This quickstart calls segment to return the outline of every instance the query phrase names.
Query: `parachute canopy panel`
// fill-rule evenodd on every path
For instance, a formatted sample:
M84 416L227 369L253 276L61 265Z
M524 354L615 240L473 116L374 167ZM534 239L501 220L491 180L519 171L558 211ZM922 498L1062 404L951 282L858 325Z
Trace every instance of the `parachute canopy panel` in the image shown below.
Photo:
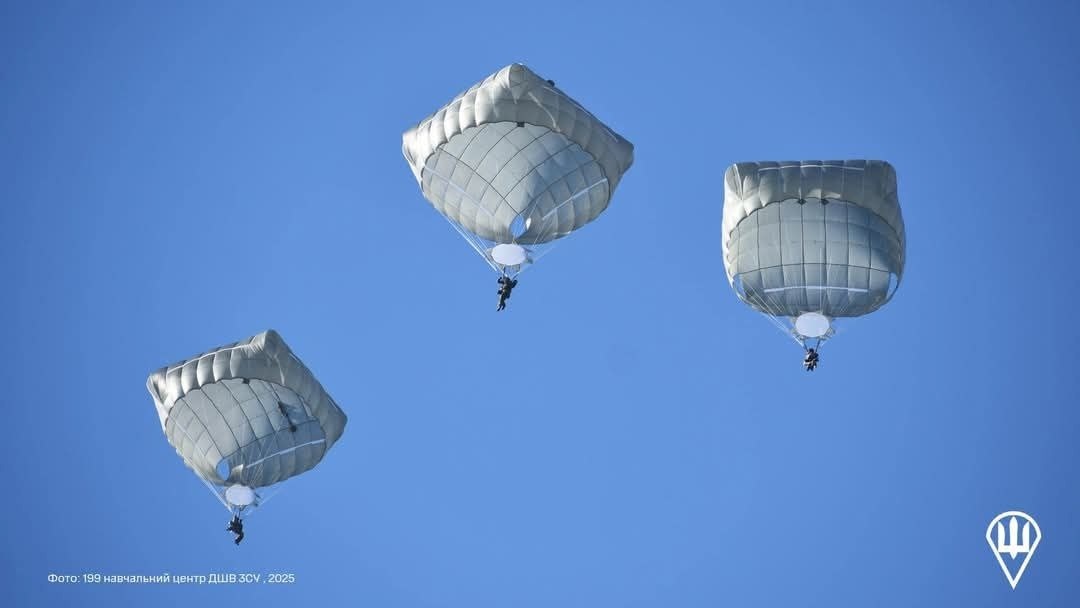
M308 369L292 352L277 332L269 330L249 339L219 348L155 372L148 377L147 386L154 400L162 427L169 442L192 470L207 482L220 486L265 487L302 473L316 466L345 430L346 416Z
M874 311L889 300L902 277L905 257L905 230L898 200L895 171L888 162L871 160L799 161L737 163L726 170L723 222L723 249L726 274L742 301L769 316L799 317L802 313L815 312L830 318L859 316Z
M607 206L620 179L633 162L633 146L556 87L521 64L511 64L478 83L403 135L403 152L427 200L448 219L463 230L492 243L542 244L560 238L596 218ZM513 230L515 225L528 227L522 232Z

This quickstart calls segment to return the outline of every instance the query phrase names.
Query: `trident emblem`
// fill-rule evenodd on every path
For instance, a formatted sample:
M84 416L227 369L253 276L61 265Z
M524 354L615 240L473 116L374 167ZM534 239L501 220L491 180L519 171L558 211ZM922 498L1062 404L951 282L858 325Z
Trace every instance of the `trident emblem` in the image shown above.
M986 538L1012 588L1015 589L1038 545L1041 539L1041 532L1039 526L1031 516L1019 511L1009 511L999 515L992 520L986 532ZM1021 555L1022 559L1017 567L1016 559ZM1008 563L1005 558L1007 554L1009 558Z

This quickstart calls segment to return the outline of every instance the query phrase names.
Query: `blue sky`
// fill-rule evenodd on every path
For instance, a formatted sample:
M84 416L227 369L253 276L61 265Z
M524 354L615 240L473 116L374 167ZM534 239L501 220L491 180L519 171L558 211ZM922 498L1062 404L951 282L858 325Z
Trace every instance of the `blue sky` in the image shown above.
M667 3L316 3L93 3L0 3L0 259L4 274L0 378L8 431L0 471L8 481L0 509L0 586L12 606L190 606L197 602L309 605L338 601L370 607L1062 606L1076 603L1080 542L1075 355L1078 242L1072 187L1079 161L1077 5L1051 2ZM523 277L507 313L495 314L495 276L422 197L400 153L400 133L470 85L514 60L549 78L635 145L636 159L603 217L564 241ZM895 164L908 236L908 267L897 297L883 310L847 325L812 376L800 369L800 351L730 293L719 252L723 169L737 160L880 157ZM279 331L351 417L345 434L315 471L287 483L275 500L249 519L240 549L223 530L227 515L168 446L143 383L153 369L272 327ZM1014 508L1034 515L1045 537L1017 590L1010 590L983 537L991 517ZM293 572L295 585L49 585L48 574L182 574ZM601 299L588 293L598 273L607 286Z

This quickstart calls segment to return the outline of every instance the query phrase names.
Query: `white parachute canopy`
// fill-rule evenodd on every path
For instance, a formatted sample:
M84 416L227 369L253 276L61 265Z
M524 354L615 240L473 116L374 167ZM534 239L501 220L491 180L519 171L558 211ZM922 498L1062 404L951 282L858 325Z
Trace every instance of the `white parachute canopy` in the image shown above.
M254 489L240 484L236 484L228 487L225 491L226 502L230 505L243 508L255 503L256 499L256 494Z
M259 503L258 489L271 486L314 468L342 435L348 418L276 331L269 330L247 340L224 346L152 373L146 384L153 398L164 433L181 458L229 509Z
M511 64L473 86L403 135L403 152L425 197L497 272L515 274L541 257L545 245L568 234L598 217L606 208L619 181L633 163L633 146L560 90L521 64ZM514 255L503 256L511 251L502 245L515 245Z
M521 266L528 258L528 253L525 248L517 244L498 244L491 250L491 258L497 263L503 266Z
M885 161L851 160L843 161L796 161L736 163L726 170L723 221L723 260L729 282L741 300L766 316L805 346L808 339L816 339L818 344L834 334L833 321L838 318L863 316L877 310L891 299L903 275L905 256L905 229L899 205L895 169Z
M828 317L818 312L804 312L794 319L794 326L796 331L799 335L811 338L821 338L827 335L831 329L831 323Z

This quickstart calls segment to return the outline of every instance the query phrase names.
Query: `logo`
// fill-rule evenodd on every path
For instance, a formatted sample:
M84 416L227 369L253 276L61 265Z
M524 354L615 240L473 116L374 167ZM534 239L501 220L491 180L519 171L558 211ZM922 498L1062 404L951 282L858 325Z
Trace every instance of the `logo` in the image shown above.
M986 533L986 539L1012 588L1015 589L1026 569L1041 539L1041 532L1039 526L1031 516L1019 511L1008 511L997 516L990 523Z

